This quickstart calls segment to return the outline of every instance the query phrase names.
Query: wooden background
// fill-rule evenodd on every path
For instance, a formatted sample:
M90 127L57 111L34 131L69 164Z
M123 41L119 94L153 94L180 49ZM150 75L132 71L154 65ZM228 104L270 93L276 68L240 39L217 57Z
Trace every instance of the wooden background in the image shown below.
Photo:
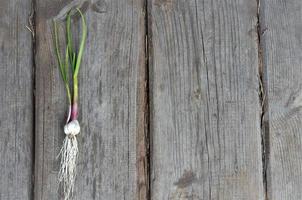
M79 137L80 152L74 198L78 200L259 200L302 200L302 14L302 1L295 0L87 0L0 0L0 200L51 200L62 199L57 180L59 165L58 155L64 136L62 129L66 115L66 99L54 52L52 19L64 20L65 15L71 8L80 7L86 16L88 27L87 43L80 73L80 120L82 131ZM79 19L73 18L74 31L79 32Z

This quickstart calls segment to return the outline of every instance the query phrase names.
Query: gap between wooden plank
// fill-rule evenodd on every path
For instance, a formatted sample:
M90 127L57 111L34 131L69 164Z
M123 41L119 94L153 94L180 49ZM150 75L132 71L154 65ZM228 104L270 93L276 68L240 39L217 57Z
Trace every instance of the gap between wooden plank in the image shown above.
M31 32L32 36L32 95L33 109L32 114L33 112L33 120L32 125L33 123L32 132L33 143L32 150L33 154L32 163L32 197L30 198L34 199L35 179L35 147L36 143L35 138L35 119L36 121L35 114L35 92L36 84L35 79L36 65L35 61L36 43L36 30L35 26L36 18L36 4L35 0L32 0L32 8L31 13L29 17L29 28Z
M151 144L150 125L150 98L149 91L150 93L149 76L149 67L150 63L149 54L150 48L152 48L152 45L149 28L150 28L149 23L149 9L148 5L150 1L146 0L144 2L144 8L145 16L144 14L145 26L145 94L146 100L144 114L145 112L145 141L146 161L147 165L146 170L146 190L145 199L147 200L151 200L151 187L150 189L151 183L150 175L151 163L151 152L152 152L150 148Z
M142 105L142 111L140 112L143 116L138 120L143 122L138 125L139 129L143 129L143 133L139 130L137 131L138 135L137 147L138 151L137 153L138 157L137 160L138 164L137 168L138 174L138 200L150 200L150 130L150 125L149 121L150 117L149 101L150 103L149 94L149 57L148 59L149 52L148 29L148 0L144 0L143 10L144 14L144 34L143 36L145 40L144 47L145 53L143 63L144 61L143 70L143 80L140 84L139 88L143 91L139 93L143 96L139 96L139 105Z

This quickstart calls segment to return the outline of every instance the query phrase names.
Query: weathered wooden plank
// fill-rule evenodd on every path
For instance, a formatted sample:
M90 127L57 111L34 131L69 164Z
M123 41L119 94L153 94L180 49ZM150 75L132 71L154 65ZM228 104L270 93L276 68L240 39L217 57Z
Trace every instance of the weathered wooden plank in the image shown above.
M139 194L144 197L145 179L139 175L145 176L144 167L139 169L139 161L144 162L144 149L136 147L144 141L144 136L145 66L144 7L142 0L125 1L113 0L105 1L99 0L83 3L89 30L83 63L80 73L80 120L82 133L79 137L80 150L74 199L114 199L118 200L125 199L138 199ZM53 49L52 36L52 19L59 16L63 16L73 5L79 5L80 1L37 0L37 53L36 58L37 68L36 77L37 89L36 100L37 104L36 111L36 160L35 199L61 199L58 190L57 177L59 162L56 158L63 140L64 134L62 130L66 111L64 89L60 78L56 60Z
M265 79L267 94L268 107L265 116L266 124L268 121L269 132L267 144L269 144L267 149L268 159L267 180L268 199L280 200L297 199L302 199L302 193L301 189L302 183L302 158L301 154L302 150L302 139L301 135L302 127L302 112L301 108L302 86L302 37L301 33L302 29L302 1L286 1L266 0L261 2L260 22L262 31L261 44L264 51L263 57L264 59Z
M262 176L262 168L260 118L261 108L258 95L258 65L257 26L257 2L247 0L227 1L207 0L203 1L183 0L168 1L154 0L148 7L151 11L149 19L151 25L150 52L151 116L152 153L151 170L151 199L244 199L249 200L264 199Z
M32 48L32 41L31 34L26 28L31 11L31 0L13 0L9 1L0 1L0 43L1 47L0 52L0 108L0 186L0 200L23 199L32 199L32 187L33 143L33 101L32 80L33 75Z

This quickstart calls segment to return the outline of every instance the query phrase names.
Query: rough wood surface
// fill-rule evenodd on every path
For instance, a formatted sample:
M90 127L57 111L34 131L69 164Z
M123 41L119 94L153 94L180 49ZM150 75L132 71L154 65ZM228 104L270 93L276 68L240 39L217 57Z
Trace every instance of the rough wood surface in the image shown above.
M32 62L32 40L30 31L27 30L28 20L31 13L31 1L27 0L13 0L9 1L0 1L0 43L1 47L0 52L0 140L0 200L17 200L22 199L27 200L32 199L32 190L33 136L33 110L32 71L33 67Z
M146 178L138 177L145 174L144 167L140 168L140 163L144 163L144 149L137 148L144 138L144 133L145 69L145 57L144 6L142 0L125 1L113 0L86 1L82 6L88 23L89 30L85 52L80 74L80 113L81 133L78 138L80 151L74 199L97 199L118 200L125 199L132 200L144 195L145 182ZM37 67L36 76L36 144L35 187L35 199L61 199L58 189L57 178L59 162L56 158L59 152L64 136L63 129L66 111L66 99L56 60L53 49L52 32L52 18L61 17L72 7L79 5L82 1L37 0L37 22L36 31L37 36L36 63Z
M261 2L260 20L261 24L263 56L264 60L265 78L267 94L268 108L265 118L269 128L268 147L267 152L269 163L267 171L268 177L267 187L268 193L268 199L279 200L291 200L302 199L302 192L301 188L302 182L302 153L302 139L301 135L302 127L302 112L301 108L302 104L302 37L301 33L302 27L302 1L283 1L267 0Z
M226 1L209 0L201 1L195 1L177 0L173 1L153 0L149 5L150 41L151 45L150 50L151 120L152 151L151 172L151 199L156 200L169 199L173 200L188 199L230 199L247 200L264 199L262 172L262 165L260 119L261 109L258 96L258 58L257 35L257 2L248 0Z

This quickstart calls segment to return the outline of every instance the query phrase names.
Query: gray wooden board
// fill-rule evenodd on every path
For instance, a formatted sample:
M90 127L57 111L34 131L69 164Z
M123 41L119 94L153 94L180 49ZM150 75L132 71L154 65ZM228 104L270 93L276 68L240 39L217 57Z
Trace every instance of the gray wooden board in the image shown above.
M145 69L144 5L142 0L123 1L115 0L88 1L82 5L88 24L88 36L82 65L80 71L80 92L79 96L80 106L79 120L82 130L78 138L80 151L77 169L77 175L74 198L79 200L88 199L98 199L115 200L127 199L131 200L145 195L139 189L146 189L145 177L138 179L138 175L145 175L144 167L139 169L139 161L144 162L144 149L137 149L137 144L143 144L139 139L144 140L144 109L145 105L141 104L145 99ZM36 33L37 37L36 60L36 149L35 182L35 199L61 199L57 181L59 162L56 158L59 152L64 137L63 128L67 108L63 85L61 81L53 48L52 33L52 19L61 17L73 6L78 6L82 1L37 0Z
M151 119L150 123L152 140L151 152L151 199L156 200L171 199L175 200L186 199L230 199L247 200L264 199L262 172L262 165L260 120L261 108L259 101L257 26L257 2L248 0L227 1L209 0L202 1L184 0L165 1L161 0L153 0L148 6L149 11L150 35L149 41L150 47L150 79Z
M26 27L31 11L31 1L27 0L13 0L9 1L0 1L0 60L1 62L0 69L0 145L0 200L32 199L32 179L33 147L33 110L32 71L33 67L32 63L32 40L30 31Z
M266 88L267 92L268 109L265 118L269 128L269 135L267 143L269 144L267 151L268 157L267 180L268 199L279 200L290 200L302 199L302 192L301 188L302 184L302 138L301 134L302 130L302 112L301 108L302 104L302 37L301 33L302 29L302 2L298 0L296 1L284 1L266 0L261 2L261 7L260 18L262 33L261 37L263 52Z

